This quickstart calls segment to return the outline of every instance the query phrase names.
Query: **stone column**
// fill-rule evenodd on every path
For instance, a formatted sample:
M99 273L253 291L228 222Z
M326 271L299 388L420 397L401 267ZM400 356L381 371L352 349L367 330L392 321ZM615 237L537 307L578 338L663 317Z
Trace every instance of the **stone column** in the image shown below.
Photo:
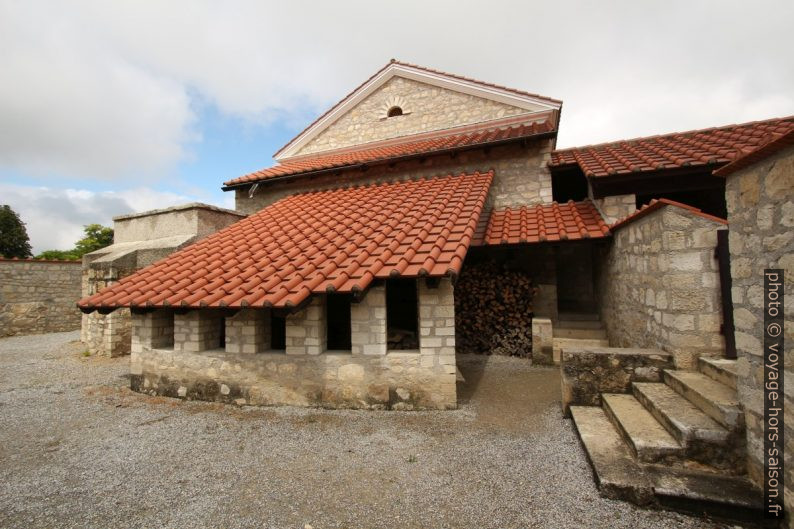
M155 311L142 314L133 314L131 318L132 330L131 335L131 351L134 353L140 353L147 350L156 349L170 348L174 346L174 315L172 311L168 310L155 310Z
M607 224L611 224L628 216L636 211L636 195L632 194L625 194L593 199L594 204L601 214L604 220Z
M384 284L369 289L362 301L351 304L351 342L353 355L385 355L387 351L386 326L386 289Z
M286 354L299 355L305 354L316 355L322 353L326 348L326 327L325 314L326 308L324 296L315 296L307 307L298 312L288 315L286 319Z
M437 288L430 288L425 281L419 279L419 302L420 354L424 357L437 356L439 364L447 367L447 371L455 375L455 321L453 287L449 278L442 278Z
M190 311L185 314L176 314L174 320L174 349L178 352L196 352L220 348L221 329L224 324L222 312L211 309L199 309Z
M233 316L226 318L225 345L226 352L233 353L257 353L270 349L270 311L266 309L243 309Z
M543 365L551 365L554 363L553 354L553 330L551 318L546 318L534 317L532 321L532 360L534 364Z

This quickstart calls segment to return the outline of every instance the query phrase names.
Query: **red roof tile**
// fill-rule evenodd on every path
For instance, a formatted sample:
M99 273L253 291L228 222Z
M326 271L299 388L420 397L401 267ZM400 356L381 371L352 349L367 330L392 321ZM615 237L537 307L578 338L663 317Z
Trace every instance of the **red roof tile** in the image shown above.
M471 241L493 177L489 172L307 193L290 196L162 260L127 277L77 304L84 309L154 306L210 307L239 307L252 306L295 307L312 294L333 291L347 293L366 289L374 279L392 277L441 276L458 273Z
M371 143L356 149L343 149L306 156L291 158L275 166L227 181L224 186L237 186L274 178L302 174L331 169L341 168L423 154L457 149L550 133L554 131L555 121L553 111L534 115L530 118L521 115L519 120L513 118L490 123L486 126L464 126L444 131L406 136L398 139Z
M784 135L774 137L768 142L736 159L730 163L714 171L714 175L724 177L760 161L790 146L794 145L794 128Z
M727 220L711 215L704 213L699 209L689 205L663 198L664 199L653 200L648 204L644 205L638 210L624 218L614 223L610 228L613 232L665 206L672 206L680 208L692 214L708 219L721 224L728 224Z
M587 177L601 177L692 166L723 165L764 144L794 129L794 116L762 121L620 141L616 142L559 150L552 153L551 167L578 164Z
M597 209L590 201L575 202L571 201L564 204L553 203L548 205L492 210L484 230L481 226L475 238L477 244L488 245L548 242L606 237L610 232Z

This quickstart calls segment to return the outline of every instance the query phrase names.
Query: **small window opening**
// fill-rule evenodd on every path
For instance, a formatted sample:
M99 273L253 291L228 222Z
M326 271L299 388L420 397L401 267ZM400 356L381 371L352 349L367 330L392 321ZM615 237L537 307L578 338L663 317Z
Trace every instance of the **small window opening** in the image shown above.
M218 334L219 338L218 343L218 347L225 350L226 344L226 319L223 317L219 317L219 325Z
M334 350L347 351L351 350L351 296L347 294L328 294L327 297L326 317L327 329L326 337L328 350Z
M387 350L414 350L419 348L418 315L418 303L417 282L413 279L389 279L386 284L387 324Z
M271 334L270 347L273 350L286 350L286 319L284 316L273 314L271 312L270 323Z
M394 117L403 115L403 111L401 107L397 106L394 106L389 109L387 113L387 117Z

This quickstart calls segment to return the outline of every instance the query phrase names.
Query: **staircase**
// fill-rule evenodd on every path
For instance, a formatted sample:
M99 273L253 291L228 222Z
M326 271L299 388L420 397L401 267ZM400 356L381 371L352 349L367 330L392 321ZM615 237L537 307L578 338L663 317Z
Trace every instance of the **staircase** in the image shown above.
M561 349L572 349L592 347L609 347L606 331L597 314L581 313L560 313L557 324L553 328L553 359L555 364L560 364Z
M664 370L664 383L633 383L631 394L602 394L602 407L572 406L571 413L603 495L642 504L651 504L737 520L757 521L763 518L762 494L745 476L745 457L744 414L736 395L736 361L700 358L697 371Z

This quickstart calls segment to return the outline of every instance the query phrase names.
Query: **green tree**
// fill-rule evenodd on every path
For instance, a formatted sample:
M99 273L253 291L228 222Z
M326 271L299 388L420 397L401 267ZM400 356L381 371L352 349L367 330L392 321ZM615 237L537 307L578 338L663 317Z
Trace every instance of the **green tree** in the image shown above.
M73 253L79 258L85 254L108 246L113 243L114 232L113 228L105 227L99 224L89 224L84 227L85 237L77 241Z
M0 256L7 258L29 258L32 254L29 239L24 223L17 214L7 205L3 205L0 209Z
M73 250L47 250L35 256L36 259L57 260L78 260L79 258L74 252Z

